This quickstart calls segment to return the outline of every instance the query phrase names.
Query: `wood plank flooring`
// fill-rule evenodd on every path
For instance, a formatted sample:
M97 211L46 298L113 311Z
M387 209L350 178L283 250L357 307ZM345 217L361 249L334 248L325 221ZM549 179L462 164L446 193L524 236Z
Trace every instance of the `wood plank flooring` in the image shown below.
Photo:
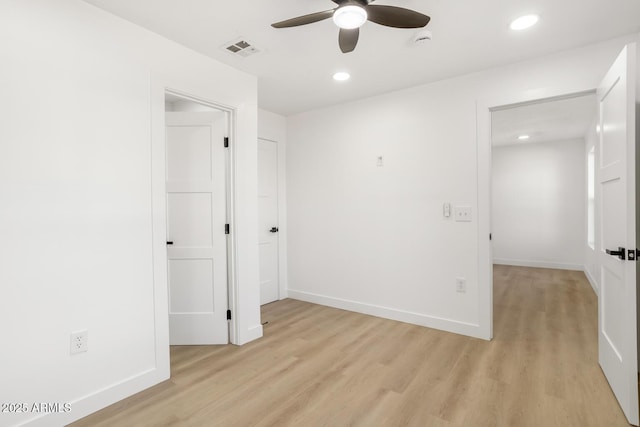
M597 299L582 272L494 266L494 338L491 342L293 300L285 300L263 306L264 338L244 346L194 347L175 347L171 349L172 379L72 424L76 427L91 426L125 427L140 426L537 426L624 426L628 425L598 365L597 358Z

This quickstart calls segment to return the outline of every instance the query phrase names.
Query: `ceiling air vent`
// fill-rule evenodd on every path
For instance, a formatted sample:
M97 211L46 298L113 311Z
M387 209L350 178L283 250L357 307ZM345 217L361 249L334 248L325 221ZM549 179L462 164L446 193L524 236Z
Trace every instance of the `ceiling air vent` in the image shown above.
M232 54L243 57L247 57L260 52L261 51L257 48L250 42L243 38L240 38L236 40L226 44L221 48Z

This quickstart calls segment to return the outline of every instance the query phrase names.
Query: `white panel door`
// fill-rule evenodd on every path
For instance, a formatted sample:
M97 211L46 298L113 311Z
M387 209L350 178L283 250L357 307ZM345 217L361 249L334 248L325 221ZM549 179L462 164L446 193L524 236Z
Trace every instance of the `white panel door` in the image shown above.
M260 266L259 272L260 276L261 304L266 304L279 299L279 280L278 211L278 174L277 143L272 141L258 139L258 202L259 216L258 231Z
M600 196L600 217L601 245L599 249L601 286L599 300L599 362L610 385L629 422L638 425L638 401L636 329L636 272L635 209L635 45L629 45L620 54L598 88L599 114L599 151L598 155Z
M181 345L228 344L227 299L227 260L225 226L226 220L226 195L224 137L226 130L225 112L166 112L167 192L167 240L169 299L170 345Z

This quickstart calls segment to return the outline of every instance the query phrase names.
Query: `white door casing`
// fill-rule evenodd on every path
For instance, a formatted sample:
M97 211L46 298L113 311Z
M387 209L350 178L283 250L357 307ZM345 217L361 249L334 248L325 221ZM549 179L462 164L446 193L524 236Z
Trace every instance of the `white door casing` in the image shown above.
M598 87L599 140L596 154L598 164L600 243L598 250L600 268L599 323L599 362L610 385L629 422L638 426L638 404L636 326L636 263L629 258L635 259L636 238L635 185L635 77L636 55L635 44L630 44L622 51ZM606 251L618 251L618 247L625 248L619 257ZM634 251L630 257L628 250Z
M277 142L262 139L258 139L258 235L260 266L260 305L279 300L279 245L278 238L279 234L278 215L278 149Z
M224 137L226 130L226 120L224 112L166 112L166 148L167 234L167 252L168 266L170 345L181 345L227 344L229 339L228 325L226 314L228 305L227 294L227 245L225 232L226 214L226 197Z

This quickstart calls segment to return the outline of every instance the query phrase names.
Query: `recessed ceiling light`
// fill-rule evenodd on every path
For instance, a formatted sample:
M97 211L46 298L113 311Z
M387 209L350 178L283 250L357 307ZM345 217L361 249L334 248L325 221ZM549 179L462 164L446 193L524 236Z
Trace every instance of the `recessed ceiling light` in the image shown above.
M368 17L365 9L360 6L354 5L348 5L337 8L333 15L333 22L339 27L345 29L353 29L358 28L366 22Z
M528 135L520 135L519 137L518 135L518 140L527 140L531 137Z
M349 73L345 72L337 72L333 75L333 79L337 81L345 81L349 79L350 77Z
M513 30L520 31L531 27L537 23L539 19L538 15L531 14L529 15L525 15L518 18L511 22L510 27Z

